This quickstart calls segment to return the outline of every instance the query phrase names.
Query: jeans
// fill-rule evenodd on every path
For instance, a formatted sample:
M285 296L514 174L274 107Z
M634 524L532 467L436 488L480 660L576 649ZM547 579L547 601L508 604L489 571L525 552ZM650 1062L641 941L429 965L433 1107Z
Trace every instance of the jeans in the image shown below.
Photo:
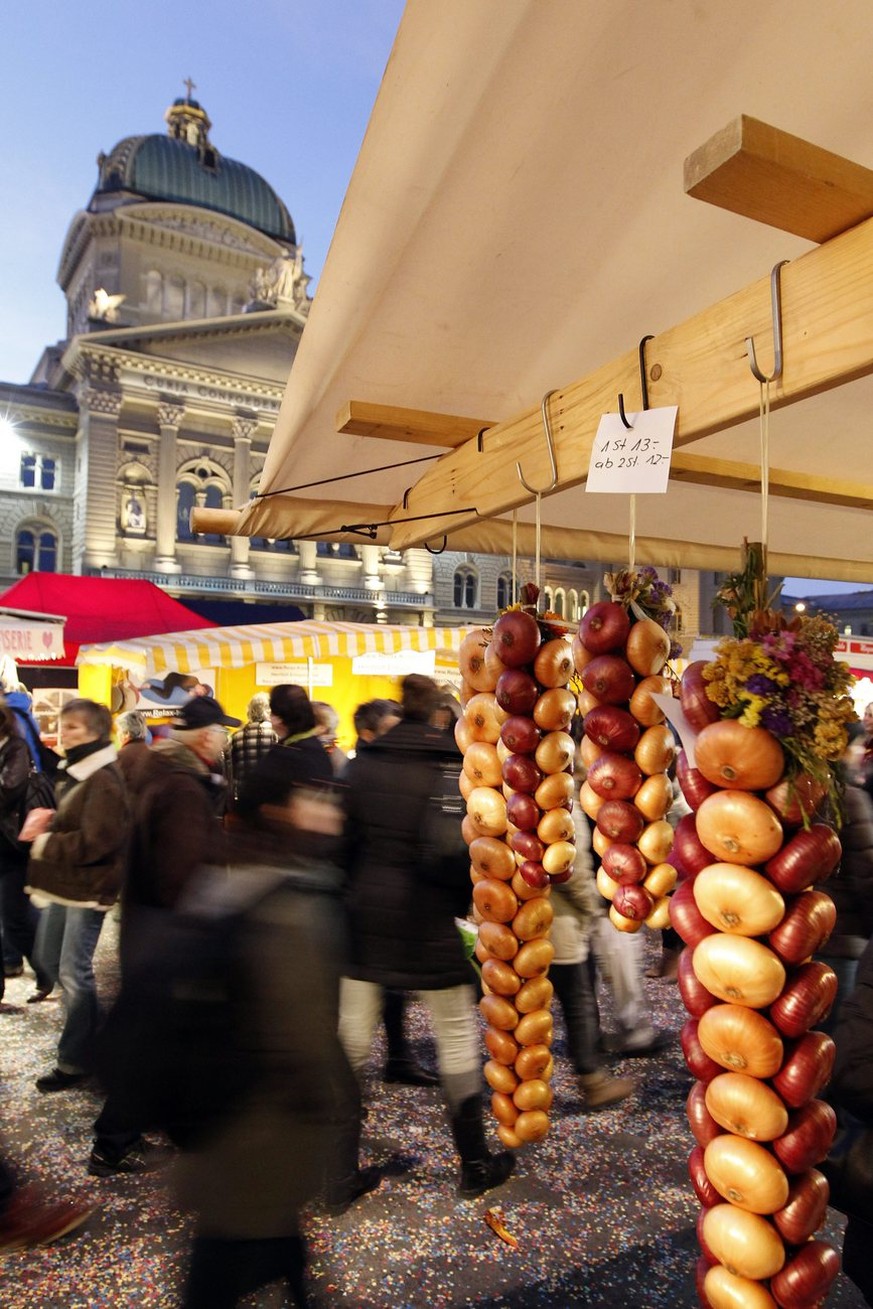
M465 985L436 990L426 990L416 993L429 1010L436 1039L440 1079L446 1099L452 1112L468 1097L479 1094L482 1088L478 1027L472 987ZM374 1031L382 1015L383 990L380 984L342 977L340 988L340 1011L339 1036L353 1070L359 1075L369 1058Z
M63 993L65 1020L58 1044L57 1067L63 1072L73 1074L89 1071L92 1044L98 1027L100 1014L93 968L93 958L105 917L102 911L89 908L79 908L52 903L43 910L37 934L35 954L40 969L52 983L60 982Z

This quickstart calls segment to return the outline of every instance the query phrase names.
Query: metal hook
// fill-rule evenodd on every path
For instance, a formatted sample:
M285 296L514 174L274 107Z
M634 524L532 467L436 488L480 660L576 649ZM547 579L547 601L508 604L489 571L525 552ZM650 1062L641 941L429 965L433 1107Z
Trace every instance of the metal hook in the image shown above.
M654 338L652 334L648 334L640 340L638 348L640 383L643 410L647 410L649 406L646 374L645 351L646 343ZM627 417L626 413L623 393L619 393L618 398L619 415L622 423L627 430L632 430L633 425Z
M477 434L477 452L482 453L484 449L484 434L489 430L487 427L483 427Z
M555 457L554 444L548 409L548 400L555 394L555 390L551 390L544 396L541 406L541 410L551 469L551 481L548 486L540 489L532 487L525 478L522 472L520 461L516 461L516 469L518 477L521 483L530 494L535 495L545 494L554 489L557 484L558 475Z
M647 383L645 349L646 343L654 338L654 334L647 334L640 340L638 349L639 361L640 383L642 402L642 408L645 412L649 407L649 403Z
M758 366L753 337L746 337L745 341L750 367L755 378L762 383L768 383L776 380L781 376L783 368L781 294L781 280L780 273L781 267L790 261L784 260L776 264L771 271L771 306L774 349L774 370L770 378L763 374Z
M438 549L432 548L426 541L424 544L424 548L433 555L438 555L444 553L447 547L447 534L443 533L442 545Z

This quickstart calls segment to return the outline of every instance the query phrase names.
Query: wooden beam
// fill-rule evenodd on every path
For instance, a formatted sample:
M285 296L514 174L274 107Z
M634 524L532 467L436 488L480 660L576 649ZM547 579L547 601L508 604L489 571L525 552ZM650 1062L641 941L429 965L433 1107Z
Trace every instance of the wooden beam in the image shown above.
M873 220L866 221L782 268L784 374L771 391L771 406L774 410L873 372ZM744 339L754 336L763 369L770 367L772 331L769 275L649 341L646 351L650 406L679 404L674 449L752 418L758 414L759 388L750 371ZM460 528L478 517L494 517L534 500L515 475L518 460L530 485L549 485L549 463L539 406L488 430L479 452L475 438L443 456L426 470L408 493L406 506L395 505L392 520L428 515L426 538ZM638 356L636 348L555 393L549 405L558 472L557 492L586 480L591 448L602 414L616 411L618 394L623 392L629 410L639 390ZM392 548L403 549L423 541L422 522L397 523L391 537Z
M688 195L821 244L873 215L873 171L746 115L740 115L687 158L684 167L684 188Z
M336 429L339 433L358 435L451 448L455 448L474 437L480 432L495 425L494 421L477 420L440 413L434 413L350 400L337 412Z
M771 468L768 481L769 493L778 497L859 508L870 508L873 504L873 486L835 479ZM761 471L758 465L743 463L679 452L671 460L670 480L719 488L759 492L761 487Z

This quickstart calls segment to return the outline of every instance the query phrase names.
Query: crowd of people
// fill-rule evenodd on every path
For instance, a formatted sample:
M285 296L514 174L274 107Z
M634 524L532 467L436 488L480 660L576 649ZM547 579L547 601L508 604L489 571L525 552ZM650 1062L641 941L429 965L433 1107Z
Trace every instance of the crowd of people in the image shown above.
M148 1137L160 1128L180 1147L173 1174L180 1202L197 1217L184 1300L186 1309L222 1309L257 1287L283 1277L298 1305L306 1305L306 1252L298 1215L319 1194L327 1214L339 1216L380 1186L384 1173L362 1158L363 1076L380 1022L388 1042L384 1079L411 1087L440 1086L457 1157L459 1197L473 1199L503 1184L514 1171L516 1155L490 1148L484 1101L476 974L457 924L470 912L469 858L464 847L432 861L421 846L424 820L437 777L460 773L461 758L452 733L457 706L431 678L411 674L402 682L401 699L367 701L354 713L355 749L347 755L337 744L337 711L289 683L252 697L244 725L209 695L191 695L167 732L153 738L141 713L111 714L93 700L73 699L61 710L54 807L23 808L28 777L53 761L28 743L8 705L0 704L0 920L6 973L29 965L35 976L34 1004L61 988L62 1008L55 1062L35 1082L42 1094L71 1093L96 1081L105 1094L86 1168L98 1178L141 1173L152 1167L160 1148ZM634 1095L636 1080L613 1075L608 1057L652 1054L675 1035L654 1029L644 993L640 938L613 930L596 887L588 819L575 807L576 864L568 881L553 888L555 960L550 972L584 1109L599 1110ZM156 992L174 935L190 920L231 923L220 948L234 956L232 1026L221 1033L221 1059L200 1070L202 1095L165 1113L146 1074L173 1050L170 1021L144 1042L138 1022ZM864 761L846 773L851 818L844 834L846 892L828 954L848 995L873 926L873 811L869 795L869 740ZM0 1157L0 1250L59 1237L87 1220L93 1205L49 1204ZM107 1019L100 1011L92 961L108 914L120 902L120 992ZM426 1006L436 1046L436 1069L421 1066L404 1037L404 1009L412 993ZM600 985L610 988L617 1033L607 1044L596 999ZM873 1114L852 1083L849 1136ZM860 964L869 994L869 964Z

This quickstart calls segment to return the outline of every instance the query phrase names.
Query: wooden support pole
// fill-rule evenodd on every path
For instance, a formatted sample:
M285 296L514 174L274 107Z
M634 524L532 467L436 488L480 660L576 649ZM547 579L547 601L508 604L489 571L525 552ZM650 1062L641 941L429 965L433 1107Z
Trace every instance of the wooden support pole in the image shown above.
M494 422L382 405L352 399L341 408L336 419L336 430L340 433L453 448L476 436L485 428L494 427Z
M690 155L684 164L684 187L689 195L820 244L873 216L873 171L751 117L742 114Z
M873 372L873 220L866 221L783 267L782 273L784 372L770 399L774 410ZM769 274L648 342L647 359L650 406L679 404L675 445L676 449L756 416L760 390L750 371L744 342L750 334L757 340L762 367L769 367L772 333ZM499 515L532 500L516 476L515 465L519 459L531 484L540 485L549 481L549 465L539 406L490 429L481 452L472 438L430 466L408 493L406 504L393 507L392 548L403 549L481 518ZM632 350L553 394L550 411L558 471L557 492L582 483L587 476L591 448L602 413L616 411L618 393L635 397L639 389L637 350ZM428 523L396 521L426 514ZM451 513L475 505L476 514Z

